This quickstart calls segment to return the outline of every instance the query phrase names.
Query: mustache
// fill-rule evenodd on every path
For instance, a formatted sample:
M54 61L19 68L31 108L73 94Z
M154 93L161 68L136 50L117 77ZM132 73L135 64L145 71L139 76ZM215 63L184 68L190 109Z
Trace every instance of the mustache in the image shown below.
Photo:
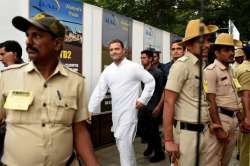
M27 50L31 51L38 52L38 49L34 47L29 44L28 44L26 48L26 51L29 51Z

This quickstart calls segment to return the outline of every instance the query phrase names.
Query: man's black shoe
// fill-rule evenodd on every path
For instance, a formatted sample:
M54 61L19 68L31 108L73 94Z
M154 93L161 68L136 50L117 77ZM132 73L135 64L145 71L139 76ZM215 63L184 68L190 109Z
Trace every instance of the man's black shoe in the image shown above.
M240 160L240 154L238 153L236 157L237 160Z

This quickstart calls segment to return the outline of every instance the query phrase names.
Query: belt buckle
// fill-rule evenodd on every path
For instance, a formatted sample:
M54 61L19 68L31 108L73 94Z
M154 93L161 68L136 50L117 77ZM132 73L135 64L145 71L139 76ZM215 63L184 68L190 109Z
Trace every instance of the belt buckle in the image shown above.
M221 107L216 108L218 109L218 112L224 114L221 112L223 112Z

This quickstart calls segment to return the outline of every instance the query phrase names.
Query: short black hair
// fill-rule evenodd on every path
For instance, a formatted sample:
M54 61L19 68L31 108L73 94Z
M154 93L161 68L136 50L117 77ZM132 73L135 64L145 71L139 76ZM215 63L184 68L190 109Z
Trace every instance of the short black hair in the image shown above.
M121 47L124 48L124 46L123 42L119 39L114 39L110 41L108 45L109 46L114 43L120 43Z
M5 48L5 51L8 52L12 52L16 53L17 59L16 65L17 64L23 63L22 56L22 49L20 45L17 41L13 40L8 40L2 43L2 47L0 48Z
M148 49L141 51L141 54L145 54L149 57L153 58L153 52L150 50L146 50Z
M183 41L179 39L178 39L173 41L172 40L171 45L175 43L179 43Z
M173 44L182 42L182 40L178 39L171 42L171 48ZM184 51L186 49L185 45L181 45L179 43L179 47L180 46L183 48Z
M250 60L250 45L246 45L248 46L244 46L243 49L244 52L247 60Z
M162 51L157 51L153 52L155 55L159 57L161 52Z
M155 48L150 47L148 48L147 48L143 51L147 50L152 52L153 54L154 56L154 54L158 56L159 58L161 51L155 49Z

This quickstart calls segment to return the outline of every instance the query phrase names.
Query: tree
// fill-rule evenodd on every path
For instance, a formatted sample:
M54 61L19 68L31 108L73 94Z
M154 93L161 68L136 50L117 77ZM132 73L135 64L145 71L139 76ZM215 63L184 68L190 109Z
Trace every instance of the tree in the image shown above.
M84 2L90 3L116 12L123 15L127 16L170 32L178 34L182 36L184 35L186 25L188 20L192 19L199 18L201 14L201 0L136 0L85 0ZM222 28L228 28L228 20L231 19L234 23L240 32L243 40L250 40L250 12L248 12L250 9L250 0L207 0L203 3L205 3L203 16L206 22L215 24Z

